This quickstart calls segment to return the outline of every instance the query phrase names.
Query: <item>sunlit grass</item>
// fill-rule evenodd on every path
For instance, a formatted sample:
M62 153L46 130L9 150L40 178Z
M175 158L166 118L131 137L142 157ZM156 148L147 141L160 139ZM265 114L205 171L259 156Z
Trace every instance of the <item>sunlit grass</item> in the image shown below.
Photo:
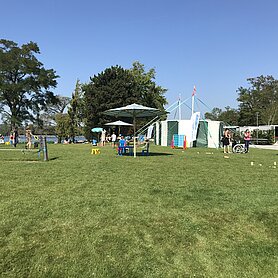
M129 156L117 156L115 149L109 146L100 149L101 155L91 155L91 145L49 145L49 162L43 162L42 154L39 160L37 153L24 153L20 151L0 151L1 168L0 177L1 182L0 271L3 277L195 277L258 277L278 277L277 262L277 170L274 165L278 158L277 152L264 150L253 149L247 154L232 154L226 159L220 150L197 149L179 150L156 146L151 146L151 156L140 156L136 158Z

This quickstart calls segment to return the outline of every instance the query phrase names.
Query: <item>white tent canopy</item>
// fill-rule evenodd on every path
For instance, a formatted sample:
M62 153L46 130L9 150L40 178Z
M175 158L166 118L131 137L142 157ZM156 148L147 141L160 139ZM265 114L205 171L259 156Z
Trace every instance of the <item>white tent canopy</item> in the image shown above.
M109 122L111 123L107 123L104 125L111 126L132 126L132 124L128 123L118 120L119 121Z

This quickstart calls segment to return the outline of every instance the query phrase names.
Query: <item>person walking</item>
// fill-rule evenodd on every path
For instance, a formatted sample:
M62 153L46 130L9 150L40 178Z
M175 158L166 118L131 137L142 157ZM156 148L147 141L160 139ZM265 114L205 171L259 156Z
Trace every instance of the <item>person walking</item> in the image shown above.
M26 135L25 133L26 137L26 147L27 149L31 149L32 145L32 133L30 128L28 126L26 129Z
M249 151L249 146L251 138L251 134L249 130L247 128L246 131L244 133L245 151L247 154Z

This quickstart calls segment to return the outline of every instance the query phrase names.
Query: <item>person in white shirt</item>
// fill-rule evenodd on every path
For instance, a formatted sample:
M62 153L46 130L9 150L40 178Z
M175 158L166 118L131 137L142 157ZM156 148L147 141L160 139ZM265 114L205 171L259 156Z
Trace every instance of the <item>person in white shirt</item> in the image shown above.
M104 128L101 135L101 142L102 146L105 146L106 136L106 131Z
M116 141L117 137L114 131L111 137L112 145L115 149L116 144Z

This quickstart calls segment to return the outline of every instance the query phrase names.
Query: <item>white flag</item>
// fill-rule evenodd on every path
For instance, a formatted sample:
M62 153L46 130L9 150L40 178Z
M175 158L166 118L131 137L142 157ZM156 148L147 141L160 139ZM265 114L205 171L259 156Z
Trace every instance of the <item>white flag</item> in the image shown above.
M191 127L190 142L195 141L197 137L197 133L200 117L200 112L194 112L196 113L192 114L191 119Z

